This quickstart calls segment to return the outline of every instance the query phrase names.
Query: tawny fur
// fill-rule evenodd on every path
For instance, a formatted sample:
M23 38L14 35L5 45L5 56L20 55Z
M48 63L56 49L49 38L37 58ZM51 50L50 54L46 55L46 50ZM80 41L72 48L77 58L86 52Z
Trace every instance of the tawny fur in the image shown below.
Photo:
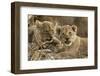
M88 44L87 41L88 43L87 38L84 38L77 36L77 27L75 25L69 26L71 25L64 25L66 26L62 26L60 29L60 34L59 32L60 38L61 42L62 40L63 45L64 45L62 49L60 49L60 52L56 53L55 56L56 59L60 59L73 58L83 58L87 57L87 53L88 55L87 51L88 49L87 48ZM67 39L65 38L69 38L70 43L68 44L67 45L64 41ZM71 35L67 33L70 32L71 32Z

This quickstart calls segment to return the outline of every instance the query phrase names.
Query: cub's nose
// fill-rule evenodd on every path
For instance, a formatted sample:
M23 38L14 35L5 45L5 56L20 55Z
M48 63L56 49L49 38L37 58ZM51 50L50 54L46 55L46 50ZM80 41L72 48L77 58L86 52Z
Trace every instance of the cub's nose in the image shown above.
M46 41L51 41L52 39L51 38L47 38Z
M66 38L66 41L69 41L69 38Z
M47 38L46 37L46 41L51 41L52 40L52 36L51 36Z

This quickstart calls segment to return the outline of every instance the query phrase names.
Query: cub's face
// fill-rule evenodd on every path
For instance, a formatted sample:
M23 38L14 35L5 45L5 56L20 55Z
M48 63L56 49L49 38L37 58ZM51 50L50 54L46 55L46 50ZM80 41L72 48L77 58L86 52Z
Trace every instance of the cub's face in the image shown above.
M52 25L53 27L53 23L48 21L44 21L42 22L38 21L36 22L37 24L37 28L39 29L41 36L42 41L45 42L43 41L48 41L52 40L53 29Z
M71 46L71 44L75 41L76 37L77 27L75 25L69 26L71 25L65 25L61 27L60 36L61 41L66 45L64 46Z

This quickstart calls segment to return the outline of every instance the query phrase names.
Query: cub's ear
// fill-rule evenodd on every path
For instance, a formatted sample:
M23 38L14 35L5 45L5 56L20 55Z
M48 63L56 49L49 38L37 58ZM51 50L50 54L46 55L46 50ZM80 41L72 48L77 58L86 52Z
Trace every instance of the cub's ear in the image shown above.
M72 30L75 32L77 32L77 26L76 25L72 25Z
M54 28L54 32L55 34L60 35L61 30L61 26L56 22Z
M56 30L56 34L59 35L60 35L61 31L61 26L57 26L55 30Z
M38 20L36 20L35 24L37 27L41 27L42 24L43 23Z

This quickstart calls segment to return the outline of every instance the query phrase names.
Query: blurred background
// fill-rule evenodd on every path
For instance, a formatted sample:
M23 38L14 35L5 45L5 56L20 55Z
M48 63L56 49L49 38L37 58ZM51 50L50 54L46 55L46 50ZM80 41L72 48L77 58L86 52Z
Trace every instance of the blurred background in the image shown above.
M88 17L78 17L64 16L54 16L40 15L33 15L29 14L28 17L28 24L29 22L28 26L30 26L34 25L34 24L36 20L43 21L50 21L54 23L55 25L57 23L62 26L65 25L73 25L73 24L77 26L78 28L77 32L78 36L84 37L88 37Z

